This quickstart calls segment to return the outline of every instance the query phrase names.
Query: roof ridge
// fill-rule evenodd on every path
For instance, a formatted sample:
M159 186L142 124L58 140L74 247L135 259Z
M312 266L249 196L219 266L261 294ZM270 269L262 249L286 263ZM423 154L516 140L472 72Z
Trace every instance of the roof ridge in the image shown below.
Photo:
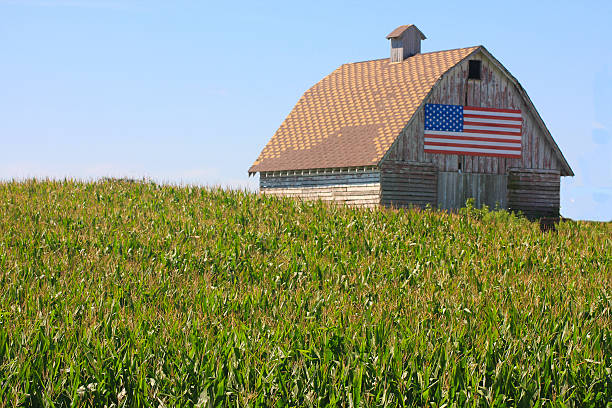
M401 62L407 61L411 58L415 56L432 54L444 52L456 51L465 50L473 48L476 49L476 48L485 47L482 45L475 45L473 46L456 48L443 50L433 51L428 52L416 54L412 56L407 58L403 61ZM376 61L386 60L390 59L387 56L386 58L382 58L367 60L352 62L344 63L339 66L357 64Z

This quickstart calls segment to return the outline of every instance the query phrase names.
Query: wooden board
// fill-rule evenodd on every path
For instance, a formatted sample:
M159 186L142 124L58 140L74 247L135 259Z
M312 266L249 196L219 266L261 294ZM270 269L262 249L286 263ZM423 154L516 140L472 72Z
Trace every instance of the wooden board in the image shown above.
M363 207L377 207L380 203L380 175L378 171L368 171L366 172L347 172L340 174L317 174L264 176L260 177L260 193L268 195L283 196L299 198L305 200L319 200Z
M464 207L468 199L473 198L475 201L474 205L479 208L485 205L492 209L497 207L502 208L507 208L507 176L503 175L448 172L440 172L438 175L438 186L437 205L439 209L453 210Z
M386 206L397 207L408 207L412 206L423 207L428 205L434 207L436 203L437 191L437 171L434 166L415 162L387 161L380 167L381 177L380 181L381 189L381 204Z
M508 206L511 211L520 212L530 219L534 219L542 217L558 217L560 204L560 175L559 171L553 170L533 170L511 169L508 179Z

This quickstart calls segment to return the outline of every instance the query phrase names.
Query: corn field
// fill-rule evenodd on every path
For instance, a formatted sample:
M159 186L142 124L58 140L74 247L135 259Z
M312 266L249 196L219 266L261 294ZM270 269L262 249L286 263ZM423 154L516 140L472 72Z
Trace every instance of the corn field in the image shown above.
M536 224L508 213L467 208L451 215L430 210L359 209L260 196L245 192L122 181L32 181L0 183L0 406L54 407L73 406L140 406L193 407L224 406L451 407L612 406L612 223L562 221L555 232L542 233Z

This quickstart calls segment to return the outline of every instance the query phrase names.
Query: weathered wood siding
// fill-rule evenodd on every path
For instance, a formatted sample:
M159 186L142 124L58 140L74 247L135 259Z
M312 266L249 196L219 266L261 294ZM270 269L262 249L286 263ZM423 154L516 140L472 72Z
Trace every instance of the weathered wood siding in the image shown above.
M518 159L447 154L433 154L424 152L424 112L422 108L417 111L414 118L402 132L384 159L431 163L441 172L454 172L460 168L465 173L507 174L509 168L518 168L560 170L561 165L553 152L553 147L546 139L544 134L537 124L536 120L518 90L506 75L491 61L481 53L477 53L468 59L482 61L482 80L467 80L469 60L463 61L444 75L424 103L452 104L496 108L521 109L523 117L522 158Z
M441 209L451 210L465 206L467 200L473 197L475 207L480 208L485 205L492 209L497 207L502 208L507 208L507 175L470 173L448 172L441 172L438 174L437 195L437 207Z
M436 203L437 177L437 171L431 164L410 163L395 161L385 161L380 168L381 174L381 204L386 206L401 207L406 207L413 206L424 207L428 205L435 207Z
M560 175L558 171L549 171L517 169L512 169L509 174L508 181L508 206L511 211L520 211L528 218L533 219L541 217L558 217L560 204Z
M380 173L376 171L368 171L366 172L352 172L338 174L284 175L267 176L263 173L260 177L260 192L263 194L301 198L305 200L319 200L340 203L353 206L368 207L378 206L380 202Z
M400 38L391 38L391 49L390 62L400 62L411 56L421 52L421 37L419 31L414 27L410 27Z

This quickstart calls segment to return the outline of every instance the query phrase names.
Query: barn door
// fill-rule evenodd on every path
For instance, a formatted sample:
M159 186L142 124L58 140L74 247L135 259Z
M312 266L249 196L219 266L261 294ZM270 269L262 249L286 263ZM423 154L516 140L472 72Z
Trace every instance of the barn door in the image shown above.
M454 210L465 206L467 200L473 198L475 202L475 207L480 208L485 205L492 209L498 206L501 208L507 208L507 183L508 179L506 175L450 172L439 172L438 179L437 204L439 209Z

